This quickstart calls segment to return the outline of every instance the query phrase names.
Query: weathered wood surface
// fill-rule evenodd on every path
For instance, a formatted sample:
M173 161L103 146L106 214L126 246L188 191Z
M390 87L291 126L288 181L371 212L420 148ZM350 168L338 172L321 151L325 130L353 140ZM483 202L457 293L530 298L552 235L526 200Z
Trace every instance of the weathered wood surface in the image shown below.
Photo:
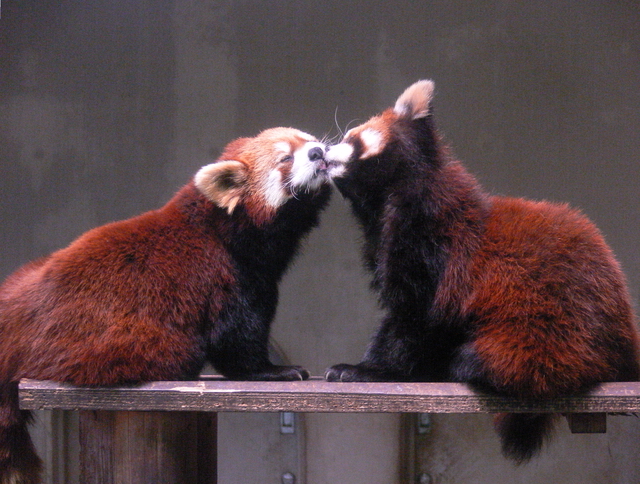
M389 412L444 413L489 413L493 412L616 413L640 412L640 383L606 383L588 394L547 401L524 401L475 392L468 385L456 383L335 383L316 378L307 381L287 382L241 382L212 378L198 381L154 382L136 386L111 388L80 388L48 381L24 380L20 383L20 404L22 409L113 410L162 411L240 411L263 412L285 411L304 412Z
M146 484L210 484L216 482L216 412L182 412L80 411L80 481L84 484L121 484L125 483Z

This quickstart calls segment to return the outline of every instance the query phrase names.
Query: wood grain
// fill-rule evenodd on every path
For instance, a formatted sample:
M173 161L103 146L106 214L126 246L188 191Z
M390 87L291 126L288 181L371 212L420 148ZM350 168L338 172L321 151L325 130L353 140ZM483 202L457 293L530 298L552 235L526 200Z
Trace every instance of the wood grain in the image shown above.
M124 483L147 484L209 484L216 481L216 414L193 412L101 411L80 411L80 456L81 468L80 481L84 484L119 484Z
M640 383L606 383L587 394L546 401L525 401L477 392L467 385L458 383L335 383L316 378L307 381L285 382L240 382L214 378L206 380L169 382L154 382L136 386L109 388L80 388L48 381L22 380L20 384L20 404L22 409L111 410L159 411L240 411L263 412L285 411L304 412L382 412L437 413L490 413L494 412L615 413L640 412Z

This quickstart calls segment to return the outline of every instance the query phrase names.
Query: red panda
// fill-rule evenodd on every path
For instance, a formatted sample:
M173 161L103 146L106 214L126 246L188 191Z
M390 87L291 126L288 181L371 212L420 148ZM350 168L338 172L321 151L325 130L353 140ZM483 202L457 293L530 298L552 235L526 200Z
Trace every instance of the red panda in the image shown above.
M566 205L489 195L447 150L434 126L431 104L434 86L431 81L420 81L409 87L398 99L396 105L346 133L341 143L328 147L326 157L333 182L349 202L364 232L364 261L373 274L373 284L386 314L362 361L356 365L340 364L328 369L325 376L328 381L355 381L396 380L469 382L479 388L522 399L549 399L585 391L602 381L631 381L639 378L637 329L623 272L598 230L584 215ZM495 419L504 454L518 462L526 461L540 449L552 427L550 415L504 414Z
M297 380L309 378L308 371L298 366L276 366L269 361L267 338L279 295L277 285L304 236L318 223L319 213L327 204L330 192L324 159L325 147L314 138L293 128L272 128L253 138L241 138L230 143L217 161L206 166L163 207L127 220L113 223L89 231L63 249L16 270L0 288L0 483L38 484L41 464L25 427L31 415L18 409L17 385L20 378L50 379L85 386L106 386L155 380L196 378L207 360L222 374L233 379L262 380Z

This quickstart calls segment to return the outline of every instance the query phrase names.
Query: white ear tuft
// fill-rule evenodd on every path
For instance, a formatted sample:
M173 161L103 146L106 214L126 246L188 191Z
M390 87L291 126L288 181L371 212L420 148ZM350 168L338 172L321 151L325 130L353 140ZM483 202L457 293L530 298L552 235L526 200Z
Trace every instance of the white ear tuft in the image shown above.
M195 185L200 191L205 196L214 203L223 208L227 209L228 213L231 214L242 197L247 179L247 168L243 163L232 160L220 161L202 167L196 174L194 178Z
M415 83L406 89L402 95L398 98L394 107L394 111L398 116L405 117L409 117L413 120L426 117L428 113L434 90L434 82L430 80L420 80Z

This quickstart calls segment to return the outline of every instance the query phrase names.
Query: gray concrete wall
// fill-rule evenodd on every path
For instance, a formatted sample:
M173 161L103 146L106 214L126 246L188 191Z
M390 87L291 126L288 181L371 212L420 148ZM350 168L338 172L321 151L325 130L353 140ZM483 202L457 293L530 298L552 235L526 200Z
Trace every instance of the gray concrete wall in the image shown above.
M422 77L436 80L436 117L456 153L490 190L498 193L569 202L583 209L603 230L626 270L635 301L640 300L640 222L639 197L640 167L640 8L635 1L530 2L497 0L432 2L361 0L340 1L182 0L2 0L0 32L0 273L3 277L28 260L61 247L91 227L157 207L231 139L277 125L291 125L320 136L332 135L390 105L405 86ZM273 336L287 358L319 375L330 363L359 361L379 315L358 255L359 235L343 200L335 195L321 227L309 237L305 252L285 278ZM437 483L520 482L637 482L639 425L632 419L625 420L621 431L577 441L564 435L545 458L522 472L498 460L495 439L484 416L461 419L439 416L430 454L423 459ZM397 415L315 415L307 417L305 483L390 483L397 479L400 432Z

